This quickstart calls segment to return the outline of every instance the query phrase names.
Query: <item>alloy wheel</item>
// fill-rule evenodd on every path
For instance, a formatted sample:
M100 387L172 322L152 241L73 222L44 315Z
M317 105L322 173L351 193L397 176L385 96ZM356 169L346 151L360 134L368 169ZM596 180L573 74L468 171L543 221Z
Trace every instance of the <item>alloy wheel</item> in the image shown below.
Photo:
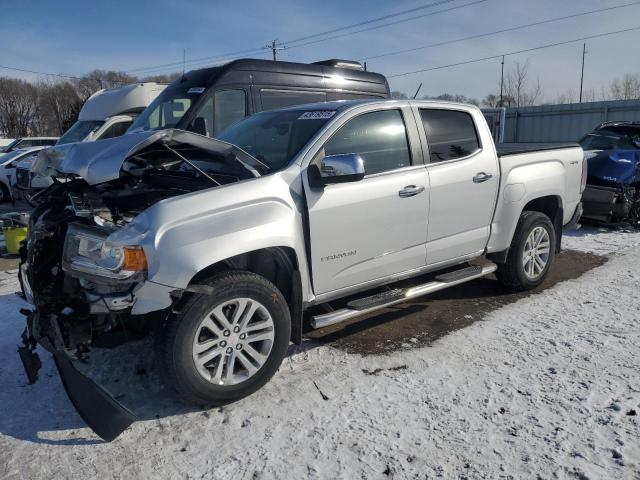
M236 385L245 381L251 377L266 363L274 343L275 331L273 319L266 307L256 300L248 298L236 298L223 302L217 306L203 318L196 330L193 342L192 357L197 370L204 379L216 385Z
M551 242L550 241L549 232L543 226L536 226L530 233L527 238L524 248L522 262L524 272L529 280L537 280L544 272L549 260Z

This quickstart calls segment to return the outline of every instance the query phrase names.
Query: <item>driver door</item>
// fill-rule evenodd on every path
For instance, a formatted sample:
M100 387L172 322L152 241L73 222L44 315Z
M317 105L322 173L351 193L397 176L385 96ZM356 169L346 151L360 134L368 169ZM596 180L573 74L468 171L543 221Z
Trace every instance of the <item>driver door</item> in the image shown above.
M315 155L312 162L318 164L326 156L342 154L358 154L364 159L365 177L357 181L327 185L322 188L311 188L306 174L305 186L308 210L313 287L316 295L364 284L395 274L422 267L426 264L426 246L429 203L428 174L423 161L414 120L410 109L388 108L383 110L368 111L349 119L338 128Z

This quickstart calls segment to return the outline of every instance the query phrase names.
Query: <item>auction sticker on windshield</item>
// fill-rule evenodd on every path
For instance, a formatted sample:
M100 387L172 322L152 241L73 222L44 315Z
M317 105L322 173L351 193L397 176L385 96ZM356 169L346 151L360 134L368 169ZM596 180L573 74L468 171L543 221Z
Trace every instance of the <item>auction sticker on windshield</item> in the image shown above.
M189 89L187 93L190 94L200 94L204 92L206 88L202 87L193 87Z
M328 119L335 115L336 111L334 110L319 110L317 111L311 111L305 112L298 117L299 120L309 120L324 119Z

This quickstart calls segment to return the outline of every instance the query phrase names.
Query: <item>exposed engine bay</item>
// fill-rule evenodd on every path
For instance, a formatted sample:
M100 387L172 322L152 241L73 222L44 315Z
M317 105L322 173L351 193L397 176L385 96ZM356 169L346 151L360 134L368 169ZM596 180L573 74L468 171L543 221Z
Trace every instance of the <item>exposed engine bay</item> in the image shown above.
M149 315L130 315L136 289L146 280L146 260L141 247L122 247L110 241L139 214L152 205L164 199L260 176L258 161L246 155L256 168L239 159L237 147L205 138L214 148L202 148L200 137L189 143L167 140L167 135L155 135L156 140L129 151L129 155L120 161L121 169L116 179L94 185L76 175L63 172L54 177L54 184L37 196L38 205L31 214L27 244L21 248L20 280L25 298L34 305L34 310L27 313L27 328L23 337L25 348L33 349L37 342L81 360L92 344L110 346L145 332ZM118 332L106 340L106 334ZM181 132L189 138L198 136Z

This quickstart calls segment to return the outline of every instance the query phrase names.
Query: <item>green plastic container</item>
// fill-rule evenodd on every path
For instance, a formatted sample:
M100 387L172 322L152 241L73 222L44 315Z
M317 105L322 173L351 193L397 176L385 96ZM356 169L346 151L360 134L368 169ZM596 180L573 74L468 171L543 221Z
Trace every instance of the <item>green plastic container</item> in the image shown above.
M26 239L27 235L27 227L6 227L2 229L5 241L6 251L10 254L15 255L19 254L20 242Z

